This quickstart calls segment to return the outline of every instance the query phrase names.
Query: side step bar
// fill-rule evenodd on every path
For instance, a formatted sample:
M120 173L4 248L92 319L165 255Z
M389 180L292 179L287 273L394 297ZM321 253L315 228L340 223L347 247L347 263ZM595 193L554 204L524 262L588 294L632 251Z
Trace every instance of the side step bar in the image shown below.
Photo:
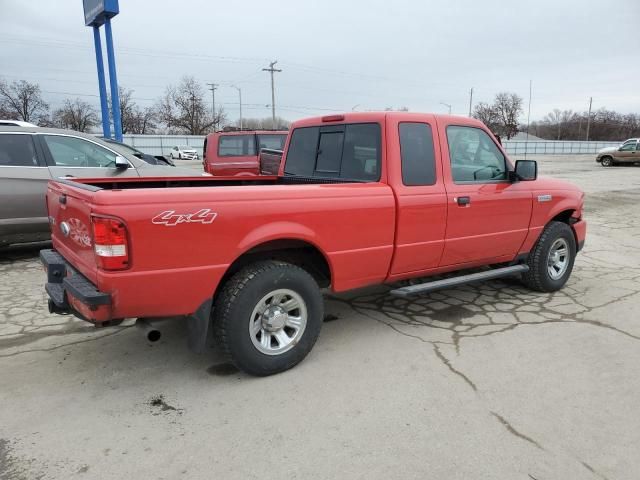
M529 271L529 267L523 264L519 264L476 273L427 282L408 286L392 290L389 294L399 297L406 297L417 294L432 292L438 290L452 287L468 283L488 280L512 275Z

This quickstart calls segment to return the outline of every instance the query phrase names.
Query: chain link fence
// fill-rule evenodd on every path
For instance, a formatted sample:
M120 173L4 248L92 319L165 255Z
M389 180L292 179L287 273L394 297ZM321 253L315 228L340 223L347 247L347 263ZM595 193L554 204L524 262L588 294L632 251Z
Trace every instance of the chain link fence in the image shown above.
M536 155L548 155L596 154L601 149L607 147L618 147L623 142L593 141L534 141L506 140L502 142L508 154L513 156Z

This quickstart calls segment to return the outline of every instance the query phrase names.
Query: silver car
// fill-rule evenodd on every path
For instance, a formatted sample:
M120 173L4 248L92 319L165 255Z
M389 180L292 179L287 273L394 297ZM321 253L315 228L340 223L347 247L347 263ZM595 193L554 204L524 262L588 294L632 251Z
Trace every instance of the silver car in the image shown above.
M73 131L33 127L16 127L0 126L0 247L11 244L45 240L49 238L49 225L44 197L49 179L61 177L83 177L87 178L104 177L203 176L200 170L151 165L120 149L115 148L97 137Z

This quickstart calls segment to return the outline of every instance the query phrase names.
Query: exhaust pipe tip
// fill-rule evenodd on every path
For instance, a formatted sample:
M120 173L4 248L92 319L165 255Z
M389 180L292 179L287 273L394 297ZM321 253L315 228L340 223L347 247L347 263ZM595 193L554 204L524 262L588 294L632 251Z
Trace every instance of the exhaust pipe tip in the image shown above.
M146 335L147 340L152 343L154 343L160 340L161 336L161 331L155 329L151 329L153 330L148 331Z
M161 331L154 327L152 325L148 320L144 319L138 319L135 324L142 332L149 343L154 343L160 340L161 336Z

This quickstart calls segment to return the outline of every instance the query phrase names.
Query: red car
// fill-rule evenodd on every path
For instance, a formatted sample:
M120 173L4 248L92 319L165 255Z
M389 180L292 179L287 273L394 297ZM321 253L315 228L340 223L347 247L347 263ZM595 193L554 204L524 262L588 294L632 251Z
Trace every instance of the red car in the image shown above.
M54 249L40 252L47 270L50 311L73 314L97 325L116 323L125 318L153 318L182 316L188 320L190 345L201 351L211 330L225 354L240 369L258 376L284 371L300 362L314 346L323 321L322 287L335 292L456 271L454 277L394 288L390 294L401 296L419 294L462 283L517 274L533 290L551 292L562 288L571 274L576 254L584 245L586 228L583 211L584 193L568 182L538 177L534 160L511 162L490 131L478 120L454 116L397 112L336 114L294 122L278 176L243 178L82 179L49 181L47 200Z
M216 176L253 176L260 175L259 160L259 154L262 149L283 150L288 132L284 131L243 131L217 132L209 134L205 140L203 150L203 166L205 171Z

